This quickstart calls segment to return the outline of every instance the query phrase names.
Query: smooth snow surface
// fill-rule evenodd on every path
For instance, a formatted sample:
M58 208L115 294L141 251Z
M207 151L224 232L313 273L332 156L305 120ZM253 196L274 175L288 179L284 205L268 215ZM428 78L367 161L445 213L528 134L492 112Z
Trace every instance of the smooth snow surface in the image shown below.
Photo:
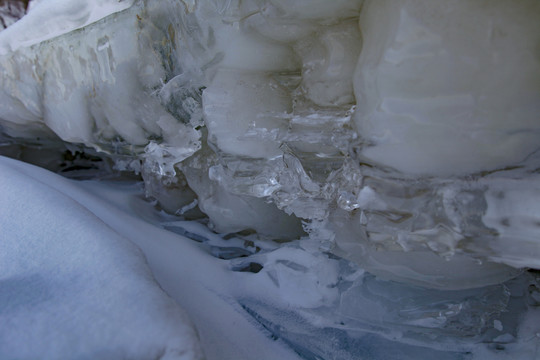
M196 334L185 314L173 300L164 294L153 280L143 256L133 243L143 250L156 279L163 289L187 310L197 327L207 360L298 359L296 355L280 343L272 340L229 298L235 289L224 265L196 247L192 241L137 219L128 213L138 209L144 213L144 208L131 203L138 187L106 186L97 183L79 184L33 166L0 157L0 342L0 359L36 359L84 358L115 359L203 359ZM90 193L95 192L120 206L121 210Z
M153 278L142 253L126 238L110 227L79 202L85 198L75 199L61 190L65 188L63 179L45 175L42 170L1 158L0 163L0 229L0 359L7 359L159 359L197 360L203 358L196 331L185 313L172 299L163 292Z

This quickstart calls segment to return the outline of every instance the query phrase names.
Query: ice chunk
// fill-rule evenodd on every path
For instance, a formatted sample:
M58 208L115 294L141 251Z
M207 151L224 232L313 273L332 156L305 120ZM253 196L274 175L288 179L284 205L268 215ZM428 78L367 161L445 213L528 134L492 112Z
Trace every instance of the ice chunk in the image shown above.
M333 214L331 219L336 235L336 241L339 247L339 254L360 264L368 271L382 278L422 286L448 290L473 288L498 283L515 277L520 271L509 266L496 263L492 261L482 261L467 254L458 253L444 258L428 247L422 249L422 245L416 249L403 249L400 245L399 229L395 240L390 238L389 233L379 232L375 229L366 233L361 224L360 214L352 216L342 211ZM426 238L435 238L442 243L447 235L444 229L439 229L439 233L425 233ZM408 234L404 231L401 235L404 239L408 236L412 238L407 240L420 243L421 239L414 239L415 234Z
M244 230L254 230L261 234L277 239L286 239L290 240L300 237L303 233L300 219L281 211L273 204L268 202L263 198L240 194L223 185L218 171L215 156L202 152L194 156L184 165L182 169L190 186L197 195L199 208L210 217L214 229L222 233L232 233Z
M536 56L540 34L540 5L536 0L512 2L501 0L488 3L476 0L463 2L401 1L367 1L362 12L360 23L364 44L354 76L355 92L357 101L356 126L366 143L362 155L371 162L392 167L407 174L454 175L504 168L524 161L533 152L538 150L540 98L540 59Z
M538 185L538 177L531 177L527 179L500 179L492 185L486 193L487 210L482 219L486 226L496 231L498 236L491 242L490 247L495 252L494 258L500 259L506 263L516 267L523 267L540 268L540 247L538 242L540 227L540 212L537 201L540 197L540 189Z
M351 75L355 68L362 44L360 33L357 20L345 21L318 31L317 36L305 38L298 42L295 47L302 59L303 66L302 75L302 87L308 99L320 106L341 106L355 103L352 80Z
M200 134L190 123L190 116L196 117L196 109L185 113L186 118L175 118L166 105L177 100L171 90L160 98L157 91L167 78L174 78L176 72L159 53L166 47L169 51L176 46L174 33L154 26L152 22L162 20L162 13L143 6L142 2L99 2L95 4L55 1L38 4L21 24L20 30L8 28L18 36L12 36L7 30L1 34L0 41L17 44L7 49L11 54L0 58L1 77L3 82L0 116L4 132L13 137L35 137L79 143L111 154L141 154L152 139L162 145L170 155L166 166L171 167L199 149ZM75 18L73 24L58 20L59 15ZM16 37L28 37L28 43ZM60 30L48 26L59 24ZM149 151L148 157L160 153ZM183 149L171 151L170 146ZM163 161L159 155L155 162ZM140 32L145 26L148 30Z
M203 92L203 99L205 120L209 133L209 138L223 151L229 154L248 157L271 158L281 154L279 147L280 143L271 139L262 142L258 139L244 139L246 133L251 129L262 129L270 134L286 131L286 123L282 119L291 109L292 105L290 97L286 91L280 87L276 81L264 73L249 73L224 69L218 71L209 87Z

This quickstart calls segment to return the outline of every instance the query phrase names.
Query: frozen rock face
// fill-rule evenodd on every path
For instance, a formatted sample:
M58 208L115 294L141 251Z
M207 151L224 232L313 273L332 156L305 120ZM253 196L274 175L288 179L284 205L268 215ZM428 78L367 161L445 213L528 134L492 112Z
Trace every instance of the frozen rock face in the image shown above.
M166 209L188 217L196 206L209 217L213 229L223 233L251 230L272 239L291 240L307 234L323 248L351 260L382 278L439 289L473 288L505 281L526 267L540 268L540 220L537 146L540 106L540 4L536 0L458 1L292 1L270 0L230 1L122 1L78 2L78 8L59 0L41 0L25 18L0 34L1 71L0 122L5 136L15 141L52 142L60 140L89 146L115 159L117 168L142 172L149 194L155 196ZM58 23L47 20L53 15L66 20Z

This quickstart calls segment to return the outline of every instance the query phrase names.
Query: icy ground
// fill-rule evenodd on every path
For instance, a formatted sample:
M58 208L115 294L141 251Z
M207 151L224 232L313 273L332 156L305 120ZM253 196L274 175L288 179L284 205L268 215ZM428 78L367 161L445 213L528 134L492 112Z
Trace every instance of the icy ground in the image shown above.
M142 195L141 183L128 182L72 181L37 167L2 157L0 161L0 245L2 249L0 267L0 358L133 358L200 359L198 339L181 306L195 324L206 359L429 359L535 359L539 354L540 317L538 283L533 274L526 274L504 285L466 292L439 292L379 281L347 262L323 253L307 239L283 245L214 234L198 222L181 221L156 210ZM477 326L485 326L490 336L479 336ZM526 282L530 283L528 295L522 291ZM147 263L136 248L142 249ZM475 301L483 305L475 309ZM174 299L175 304L159 287Z
M76 187L40 170L2 159L0 183L2 190L0 205L1 228L0 239L0 359L27 359L98 358L107 359L134 358L147 359L154 358L190 360L203 358L195 330L187 316L170 297L165 294L154 280L143 255L123 234L110 227L84 205L92 197L76 194Z

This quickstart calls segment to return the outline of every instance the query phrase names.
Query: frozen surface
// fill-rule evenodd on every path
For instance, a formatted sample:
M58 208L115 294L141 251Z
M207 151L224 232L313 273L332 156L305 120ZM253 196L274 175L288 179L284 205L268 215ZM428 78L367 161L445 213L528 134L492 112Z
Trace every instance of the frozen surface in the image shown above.
M76 357L125 358L199 358L200 352L196 334L177 304L181 305L195 324L207 359L357 359L376 360L399 357L405 359L532 359L538 356L540 326L540 279L537 273L526 273L507 283L472 290L438 291L378 280L355 265L321 250L317 243L307 238L285 245L264 241L253 235L226 236L214 233L199 222L182 220L159 211L141 197L143 191L138 184L121 182L73 181L23 163L1 158L2 181L2 279L1 323L9 325L9 330L0 332L0 351L3 357L40 358ZM163 293L156 285L136 244L142 250L157 282L177 303Z
M381 344L390 351L348 355L387 357L407 344L413 357L424 351L448 351L449 358L467 357L472 342L521 344L526 326L503 315L507 312L518 318L534 307L535 270L540 269L540 159L538 150L540 62L538 56L540 8L537 0L452 1L299 0L193 1L80 1L42 0L33 3L27 16L0 33L0 151L70 175L92 178L117 171L143 177L145 195L156 200L156 207L174 215L172 224L153 223L202 242L204 250L228 262L233 273L223 288L237 289L231 279L266 294L218 292L229 299L245 298L236 309L246 313L305 357L332 357L330 341L312 345L322 338L354 343L369 332L369 344ZM294 318L318 334L310 343ZM107 187L94 187L96 195L118 197ZM403 294L404 309L391 300ZM116 204L131 213L121 196ZM149 255L152 247L134 240ZM374 317L357 313L365 306ZM353 322L338 318L336 310ZM187 229L202 223L205 229ZM171 256L157 251L156 258Z
M540 3L535 0L514 2L503 0L489 1L447 1L435 4L431 1L382 1L366 2L360 22L364 45L354 77L358 111L355 118L358 130L369 144L362 152L369 161L395 168L405 173L436 175L453 175L505 168L525 161L529 155L538 150L540 98L540 59L533 55L540 39Z
M21 47L26 47L45 41L91 24L109 15L123 10L130 7L133 4L134 0L99 0L90 2L85 0L43 0L39 1L35 1L28 15L23 19L7 29L0 42L0 54L6 54L7 52L16 50Z
M537 144L540 64L535 56L540 11L537 1L496 1L486 10L481 0L448 3L375 1L304 2L260 1L233 2L123 1L77 2L42 0L21 20L0 34L0 79L0 122L7 141L51 146L62 141L83 146L113 160L117 169L142 173L148 194L156 197L167 211L182 213L195 208L210 218L210 226L218 232L254 231L271 239L296 239L305 232L379 277L430 287L446 289L472 288L502 282L515 276L521 267L539 268L538 223L540 216L532 201L524 211L518 198L539 198Z

